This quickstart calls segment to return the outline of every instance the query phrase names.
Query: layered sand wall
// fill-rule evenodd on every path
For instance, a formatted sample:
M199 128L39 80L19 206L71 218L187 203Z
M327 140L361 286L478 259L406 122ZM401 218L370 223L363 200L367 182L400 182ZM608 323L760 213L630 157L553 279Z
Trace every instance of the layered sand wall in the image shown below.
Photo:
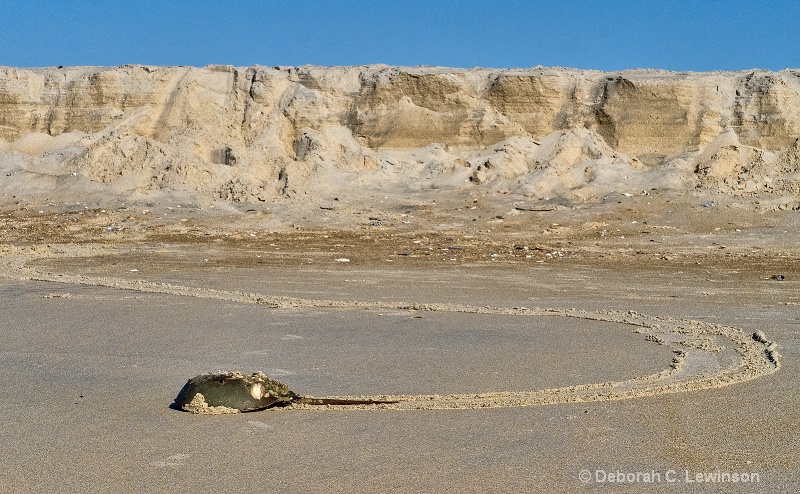
M0 164L4 177L3 192L105 191L120 194L154 191L181 191L229 201L267 201L276 196L333 192L340 188L463 189L478 187L542 198L562 195L588 201L610 191L659 188L686 190L702 187L740 195L766 193L797 194L800 190L800 71L717 73L677 73L644 69L611 73L554 68L515 70L376 67L165 67L127 66L28 69L0 68Z

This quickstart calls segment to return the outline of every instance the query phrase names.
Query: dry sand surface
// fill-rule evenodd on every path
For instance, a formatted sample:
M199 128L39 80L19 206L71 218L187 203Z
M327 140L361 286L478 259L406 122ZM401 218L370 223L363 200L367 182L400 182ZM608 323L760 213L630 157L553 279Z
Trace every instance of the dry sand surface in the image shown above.
M11 237L3 248L4 368L7 383L3 425L5 482L17 492L57 489L122 492L134 489L168 492L178 483L187 489L297 492L360 489L470 492L551 489L564 492L606 486L578 481L579 472L660 472L661 483L622 484L627 491L752 492L752 483L686 484L686 475L717 471L759 474L758 492L784 492L800 484L795 454L797 413L798 254L791 244L798 226L792 212L731 214L731 218L699 206L678 217L630 211L618 204L597 210L525 212L534 228L502 228L504 220L485 220L475 230L441 229L438 217L411 231L387 227L256 229L253 213L218 219L195 212L196 223L153 219L153 226L107 231L104 226L133 211L54 213L5 212L4 227ZM285 409L222 417L194 416L168 407L186 379L205 370L262 370L302 393L317 396L395 396L401 403L358 409ZM607 222L609 234L583 232L586 218L614 212L623 220Z
M0 298L3 305L1 358L4 381L0 487L7 492L171 492L175 490L261 492L579 492L792 492L800 488L797 446L800 265L798 78L795 71L697 74L638 71L610 74L562 69L507 71L377 67L331 68L133 67L3 70L0 74ZM298 405L245 414L206 416L177 411L170 403L189 377L212 370L262 371L306 396L387 399L397 403L356 406Z

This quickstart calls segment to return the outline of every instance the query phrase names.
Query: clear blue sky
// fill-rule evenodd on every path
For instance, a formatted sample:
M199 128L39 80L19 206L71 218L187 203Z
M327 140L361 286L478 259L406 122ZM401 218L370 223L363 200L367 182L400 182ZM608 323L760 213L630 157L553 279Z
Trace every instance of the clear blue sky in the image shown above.
M0 65L27 67L65 65L111 65L134 64L203 66L208 64L259 65L354 65L380 63L395 65L436 65L454 67L506 67L559 66L612 71L630 68L659 68L688 71L800 68L800 1L794 0L679 0L531 1L503 0L363 0L338 1L284 0L247 1L243 0L128 0L0 0Z

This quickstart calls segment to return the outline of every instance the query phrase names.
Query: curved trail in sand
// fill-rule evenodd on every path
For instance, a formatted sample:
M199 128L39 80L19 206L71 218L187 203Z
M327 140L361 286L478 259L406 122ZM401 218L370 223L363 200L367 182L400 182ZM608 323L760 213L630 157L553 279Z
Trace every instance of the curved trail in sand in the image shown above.
M762 331L749 334L738 328L693 320L651 316L631 311L601 311L593 312L574 309L513 308L431 303L351 301L295 298L244 292L192 287L152 281L46 273L25 266L27 259L17 258L17 262L5 262L0 274L4 278L96 286L150 293L157 293L262 305L278 309L322 308L355 309L389 309L548 317L566 317L631 325L645 340L668 346L675 356L665 369L658 373L620 381L584 384L555 388L517 392L498 391L472 394L336 396L330 398L394 401L398 403L368 405L293 405L287 408L320 409L466 409L526 406L616 400L716 388L752 380L776 372L780 366L777 344L768 340Z

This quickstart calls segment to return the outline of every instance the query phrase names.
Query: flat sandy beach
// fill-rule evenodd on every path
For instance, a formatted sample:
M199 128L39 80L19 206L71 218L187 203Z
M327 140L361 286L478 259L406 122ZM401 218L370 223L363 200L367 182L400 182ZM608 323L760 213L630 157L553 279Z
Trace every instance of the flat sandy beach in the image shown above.
M573 491L607 489L617 492L788 492L800 485L796 455L799 269L779 238L797 233L790 213L764 226L756 213L708 234L693 232L691 244L679 235L654 236L660 218L655 213L643 219L650 225L623 238L564 236L560 248L537 249L518 227L492 235L437 229L434 222L414 234L377 228L334 232L311 228L267 232L207 218L197 235L168 235L169 226L154 227L153 238L127 241L124 231L103 241L62 243L52 229L66 214L37 214L37 220L17 229L16 247L6 247L1 288L4 310L2 436L4 487L8 492L170 492L175 490L263 492L398 491L439 492ZM173 398L189 376L212 370L263 371L301 393L316 396L434 396L405 408L293 407L226 416L194 415L171 408ZM750 336L759 330L778 346L775 368L743 369L736 336L766 350ZM529 213L551 228L558 211ZM711 340L721 348L708 350L700 340L720 327L727 328ZM583 222L579 212L560 221L568 229ZM675 370L666 381L631 382ZM704 479L740 479L736 482L696 482L698 473ZM685 362L673 361L680 347L688 353ZM49 231L53 244L34 242Z

